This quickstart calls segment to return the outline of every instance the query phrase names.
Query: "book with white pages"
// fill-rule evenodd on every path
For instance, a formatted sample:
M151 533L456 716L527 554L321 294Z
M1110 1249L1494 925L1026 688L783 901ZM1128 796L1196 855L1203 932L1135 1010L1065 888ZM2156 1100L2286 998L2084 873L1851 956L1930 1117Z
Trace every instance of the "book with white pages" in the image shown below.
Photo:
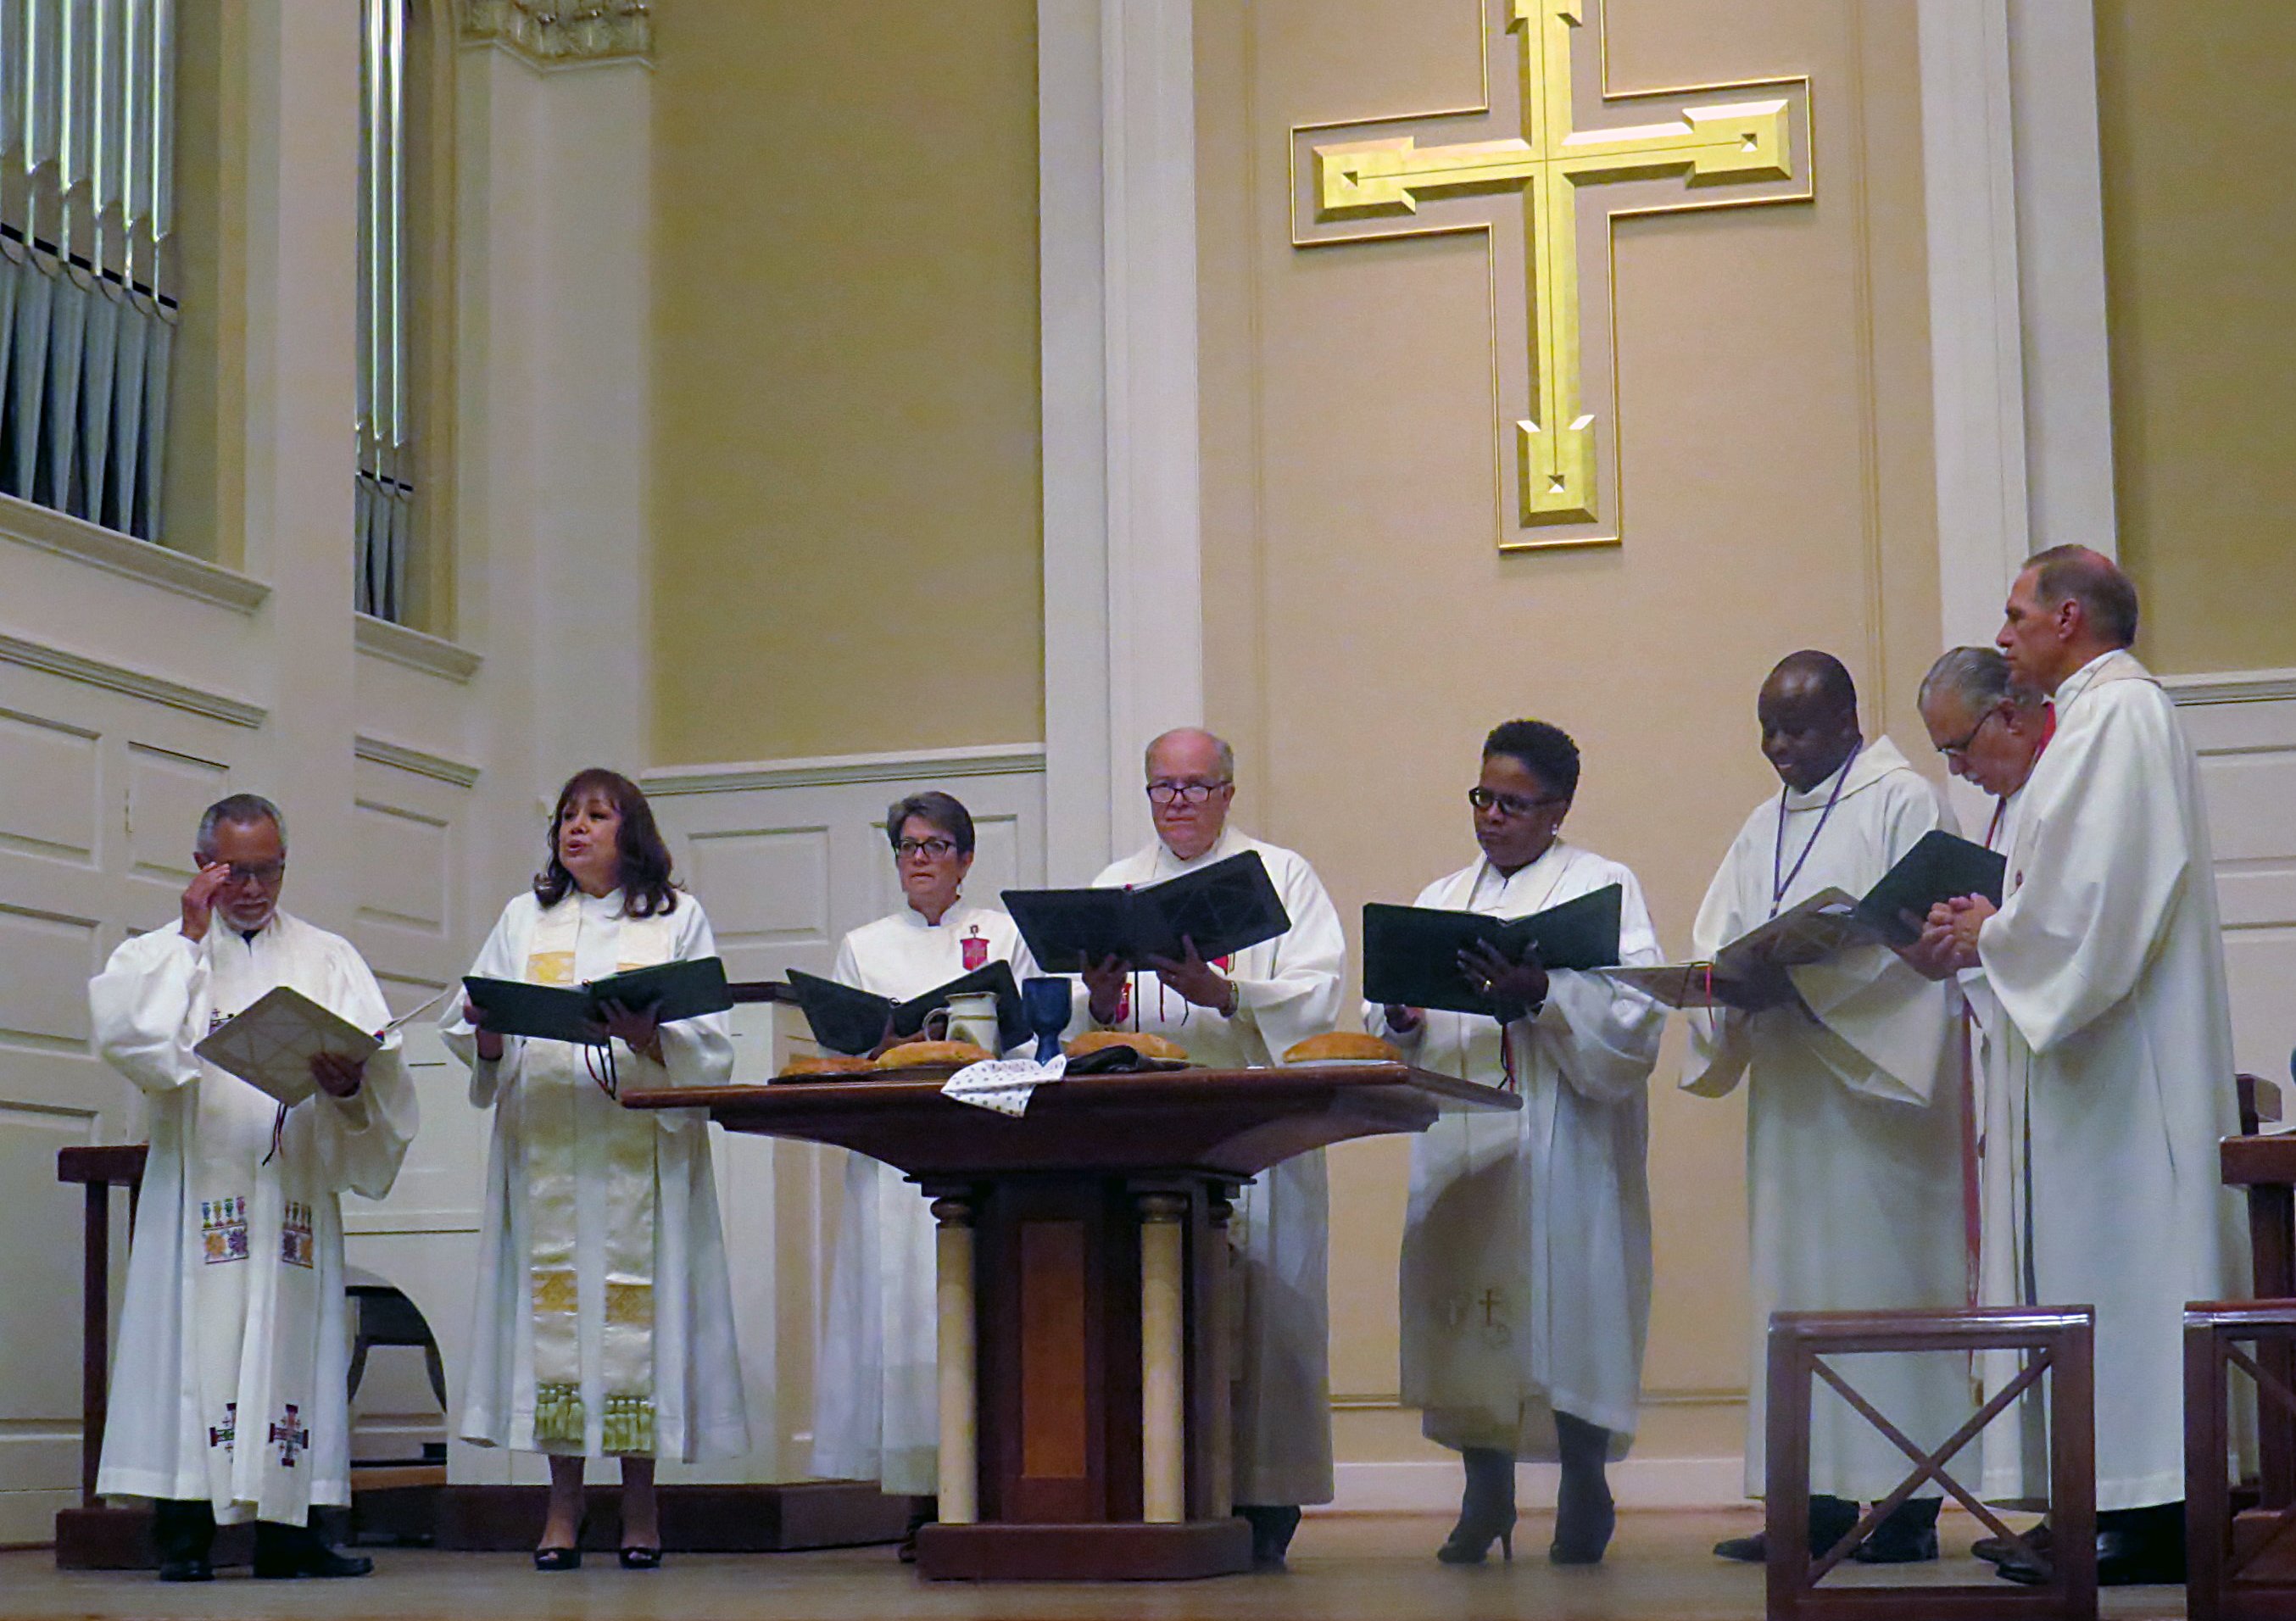
M1879 940L1880 932L1858 910L1857 897L1829 887L1719 948L1711 960L1645 967L1616 967L1595 970L1669 1007L1679 1009L1748 1005L1742 995L1729 995L1730 987L1775 976L1776 970L1818 962L1852 946Z
M311 1059L324 1052L363 1061L378 1051L389 1033L438 1005L438 995L394 1019L380 1033L366 1032L289 986L277 986L207 1035L193 1049L201 1059L258 1088L287 1107L299 1103L319 1089L311 1071Z

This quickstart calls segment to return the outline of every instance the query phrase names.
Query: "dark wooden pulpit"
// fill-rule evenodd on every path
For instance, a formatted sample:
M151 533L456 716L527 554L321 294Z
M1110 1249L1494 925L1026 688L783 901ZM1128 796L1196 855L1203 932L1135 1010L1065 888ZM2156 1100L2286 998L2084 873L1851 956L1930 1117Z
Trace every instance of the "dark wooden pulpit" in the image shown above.
M1398 1065L1373 1063L1076 1077L1039 1087L1024 1117L1011 1117L943 1097L939 1074L623 1093L632 1108L707 1107L725 1128L835 1144L894 1165L922 1184L938 1219L941 1518L918 1538L919 1573L933 1578L1124 1579L1193 1577L1242 1571L1250 1564L1250 1532L1230 1504L1228 1326L1222 1319L1230 1201L1238 1185L1295 1154L1361 1136L1425 1130L1442 1108L1518 1109L1513 1093Z

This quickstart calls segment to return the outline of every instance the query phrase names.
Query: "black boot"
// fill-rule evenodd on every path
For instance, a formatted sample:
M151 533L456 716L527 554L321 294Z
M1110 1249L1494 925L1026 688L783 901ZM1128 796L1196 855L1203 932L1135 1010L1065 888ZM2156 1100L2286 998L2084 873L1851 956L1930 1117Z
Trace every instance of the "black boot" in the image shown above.
M1555 1415L1561 1470L1554 1535L1547 1553L1550 1562L1560 1565L1591 1565L1601 1561L1616 1526L1615 1504L1605 1478L1610 1433L1603 1428L1559 1411Z
M1852 1555L1862 1563L1879 1564L1932 1561L1940 1557L1936 1524L1942 1499L1909 1499L1875 1527Z
M914 1563L917 1556L916 1544L919 1532L926 1525L936 1522L938 1519L938 1495L924 1495L911 1497L911 1514L904 1537L898 1547L897 1556L901 1563Z
M371 1558L342 1555L329 1546L324 1537L308 1524L298 1526L259 1520L256 1523L253 1574L258 1579L344 1578L365 1576L373 1570Z
M1462 1453L1465 1478L1460 1518L1437 1555L1439 1561L1453 1564L1478 1564L1485 1561L1490 1543L1496 1539L1507 1561L1512 1560L1512 1533L1517 1517L1514 1459L1511 1453L1488 1448L1466 1448Z
M1301 1509L1295 1505L1238 1505L1235 1511L1251 1526L1254 1566L1265 1568L1283 1568L1285 1564L1289 1544L1301 1519Z
M1821 1558L1854 1527L1860 1516L1857 1502L1826 1495L1813 1495L1809 1500L1808 1546L1813 1558ZM1762 1563L1767 1561L1767 1541L1765 1534L1758 1533L1750 1536L1727 1539L1713 1546L1716 1556L1741 1562Z
M153 1539L159 1557L159 1579L164 1582L203 1582L214 1579L210 1554L215 1530L211 1504L206 1500L160 1500L153 1502Z

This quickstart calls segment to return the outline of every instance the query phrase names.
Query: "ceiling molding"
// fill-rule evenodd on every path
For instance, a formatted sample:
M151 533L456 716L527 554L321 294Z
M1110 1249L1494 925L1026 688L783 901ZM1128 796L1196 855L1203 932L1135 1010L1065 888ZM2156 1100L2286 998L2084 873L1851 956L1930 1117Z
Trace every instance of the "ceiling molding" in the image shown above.
M467 683L483 665L481 656L451 641L363 613L355 613L355 642L359 651L404 667L458 683Z
M0 495L0 537L188 598L250 615L271 595L268 584L165 546L131 536L11 495Z
M240 726L259 729L268 714L265 708L239 698L192 686L152 674L0 632L0 660Z
M1041 775L1046 768L1046 749L1040 742L796 758L758 762L675 765L649 770L641 776L641 786L652 797L880 782L900 782L1002 775Z

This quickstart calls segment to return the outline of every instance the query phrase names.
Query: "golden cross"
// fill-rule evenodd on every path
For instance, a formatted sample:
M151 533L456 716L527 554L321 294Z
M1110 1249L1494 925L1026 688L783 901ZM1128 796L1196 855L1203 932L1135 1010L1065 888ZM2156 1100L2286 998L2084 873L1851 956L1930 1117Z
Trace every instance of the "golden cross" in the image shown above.
M1415 134L1329 143L1313 137L1369 126L1457 120L1462 112L1395 115L1349 124L1302 125L1292 130L1293 246L1305 248L1406 236L1496 230L1489 219L1422 221L1422 201L1520 193L1529 371L1514 434L1516 525L1531 534L1501 535L1502 548L1616 542L1618 531L1595 532L1616 489L1615 389L1610 345L1582 346L1578 207L1590 188L1645 183L1602 214L1600 275L1607 276L1609 222L1628 215L1809 200L1807 157L1797 184L1796 152L1808 152L1808 81L1800 78L1615 95L1607 89L1606 48L1591 67L1574 58L1573 41L1590 23L1602 42L1601 0L1488 0L1492 11L1483 103L1464 116L1489 116L1490 59L1513 58L1521 135L1423 147ZM1663 115L1652 121L1580 130L1574 123L1574 77L1586 76L1601 108ZM1587 406L1588 362L1612 383L1612 424L1606 437L1600 414Z

